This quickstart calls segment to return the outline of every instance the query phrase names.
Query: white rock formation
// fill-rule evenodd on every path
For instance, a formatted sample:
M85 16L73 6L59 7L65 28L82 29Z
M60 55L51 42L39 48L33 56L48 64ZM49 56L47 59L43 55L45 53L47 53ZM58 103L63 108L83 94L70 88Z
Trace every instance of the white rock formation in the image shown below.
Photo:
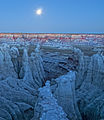
M85 69L85 65L84 56L83 52L79 49L78 48L74 48L74 52L78 55L78 62L79 62L77 75L76 76L77 80L76 81L76 88L79 88L81 85L84 79L83 76L84 78Z
M84 80L80 88L80 89L77 90L76 94L78 102L78 105L80 109L81 114L82 114L84 119L87 119L92 120L92 119L96 120L100 120L102 118L104 119L104 117L101 117L103 115L101 114L104 110L102 103L103 104L104 104L103 97L104 97L103 94L104 86L103 88L104 84L104 63L103 54L102 56L101 52L98 52L98 53L92 56L91 59L91 60L86 72L86 76L84 76Z
M39 88L39 97L34 109L34 118L33 116L32 120L68 120L66 117L66 115L63 110L62 107L60 107L57 103L57 101L53 96L51 92L50 86L50 82L48 80L43 88Z
M19 78L20 67L19 64L19 56L20 56L18 48L13 46L12 48L11 46L10 53L14 67L14 69L18 75Z
M0 116L1 118L5 118L5 120L27 120L31 118L32 118L33 112L33 107L37 98L36 92L35 89L33 89L21 80L10 78L7 79L0 82L0 111L3 111L1 112L0 112Z
M66 46L65 45L60 47L60 42L56 47L53 43L52 48L50 44L51 49L47 50L42 45L42 53L40 51L40 47L39 43L34 51L35 46L34 43L21 41L14 42L10 40L8 43L0 44L0 120L41 120L67 120L67 116L71 120L99 120L104 119L104 50L102 45L100 50L91 48L92 50L91 52L92 56L85 56L84 52L77 48ZM76 69L76 73L69 70L75 71L74 69L70 69L71 67ZM48 76L46 80L46 71L49 72ZM48 78L51 82L51 87L49 82L46 81ZM50 47L47 45L48 49ZM95 53L98 51L97 55ZM41 53L43 54L41 58ZM77 62L78 64L74 63Z
M34 79L35 87L38 88L42 86L45 82L45 74L43 66L43 61L40 55L39 45L38 45L35 50L35 52L32 52L30 58L30 65L32 73L33 79Z
M29 60L27 50L25 47L22 59L22 67L20 73L20 78L22 78L25 82L26 83L30 85L32 86L30 87L34 87L34 82L31 71L29 64Z
M6 78L7 77L12 77L17 78L18 77L16 72L15 72L13 64L11 58L9 51L10 50L9 45L5 44L3 44L0 49L0 62L1 60L0 67L1 65L0 70L1 75L0 76L1 80Z
M21 67L20 75L21 79L17 79L10 74L11 75L10 77L5 75L5 79L1 81L0 82L0 120L30 120L33 116L33 112L35 103L37 99L38 95L35 81L34 80L32 74L32 72L34 73L36 72L39 77L39 80L42 80L37 82L41 82L38 84L42 85L42 81L43 81L42 79L44 75L43 73L44 71L43 67L41 62L43 60L37 57L33 60L36 60L36 63L40 63L35 69L31 69L36 71L34 71L31 72L30 64L29 60L30 60L28 55L27 50L25 47L24 50L22 60L22 69ZM4 49L2 46L0 53L0 67L1 65L0 70L2 71L6 69L3 69L9 67L7 66L11 67L11 69L9 68L9 70L7 69L9 71L5 71L9 73L10 70L13 72L12 67L14 70L13 62L12 64L11 58L16 60L19 55L18 49L14 47L10 48L12 49L6 48L4 53ZM15 64L16 61L13 61L16 67L18 66L16 62ZM9 51L10 50L10 54L9 54L8 50ZM43 76L42 77L39 75L43 75ZM12 73L13 74L15 75L16 74ZM37 61L40 60L41 60L41 61ZM7 63L9 64L6 64ZM39 67L41 68L38 68ZM2 73L1 74L2 76Z
M70 71L67 75L64 75L56 79L56 81L58 85L58 87L56 89L55 93L54 93L59 105L60 105L67 114L69 119L74 120L81 120L81 117L77 106L75 94L75 78L76 80L75 72Z
M104 64L103 55L102 57L101 53L98 53L94 55L91 57L91 60L87 70L87 74L83 84L82 86L83 88L84 83L86 86L86 83L93 84L93 85L98 87L104 89L103 87L104 85Z

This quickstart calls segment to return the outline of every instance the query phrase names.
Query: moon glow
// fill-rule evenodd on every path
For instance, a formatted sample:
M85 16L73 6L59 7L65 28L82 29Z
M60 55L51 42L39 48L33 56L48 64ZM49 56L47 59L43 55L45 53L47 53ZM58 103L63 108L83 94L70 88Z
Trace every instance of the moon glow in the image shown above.
M41 15L42 13L42 9L40 8L41 9L37 9L36 12L37 15Z

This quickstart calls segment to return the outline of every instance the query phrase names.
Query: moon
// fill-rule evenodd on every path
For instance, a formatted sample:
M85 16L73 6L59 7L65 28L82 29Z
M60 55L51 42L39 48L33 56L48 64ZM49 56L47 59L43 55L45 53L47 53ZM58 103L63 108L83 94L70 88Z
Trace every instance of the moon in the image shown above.
M43 12L41 8L40 8L36 10L36 14L38 15L42 15L42 11Z

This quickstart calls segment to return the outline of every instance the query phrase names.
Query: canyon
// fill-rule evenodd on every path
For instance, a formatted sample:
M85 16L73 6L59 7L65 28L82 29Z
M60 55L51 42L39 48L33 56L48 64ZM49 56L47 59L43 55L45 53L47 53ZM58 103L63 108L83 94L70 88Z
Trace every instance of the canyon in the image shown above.
M104 34L24 34L20 33L16 34L12 33L1 33L0 36L0 120L103 120L104 118L104 57Z

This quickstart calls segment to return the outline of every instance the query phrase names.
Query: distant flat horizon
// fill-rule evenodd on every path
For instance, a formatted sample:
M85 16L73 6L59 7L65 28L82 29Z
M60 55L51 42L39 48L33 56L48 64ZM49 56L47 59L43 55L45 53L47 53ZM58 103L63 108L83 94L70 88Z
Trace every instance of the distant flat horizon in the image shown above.
M104 32L71 32L73 33L69 32L61 32L63 33L59 32L46 32L48 33L42 32L44 33L40 32L0 32L0 34L104 34Z

